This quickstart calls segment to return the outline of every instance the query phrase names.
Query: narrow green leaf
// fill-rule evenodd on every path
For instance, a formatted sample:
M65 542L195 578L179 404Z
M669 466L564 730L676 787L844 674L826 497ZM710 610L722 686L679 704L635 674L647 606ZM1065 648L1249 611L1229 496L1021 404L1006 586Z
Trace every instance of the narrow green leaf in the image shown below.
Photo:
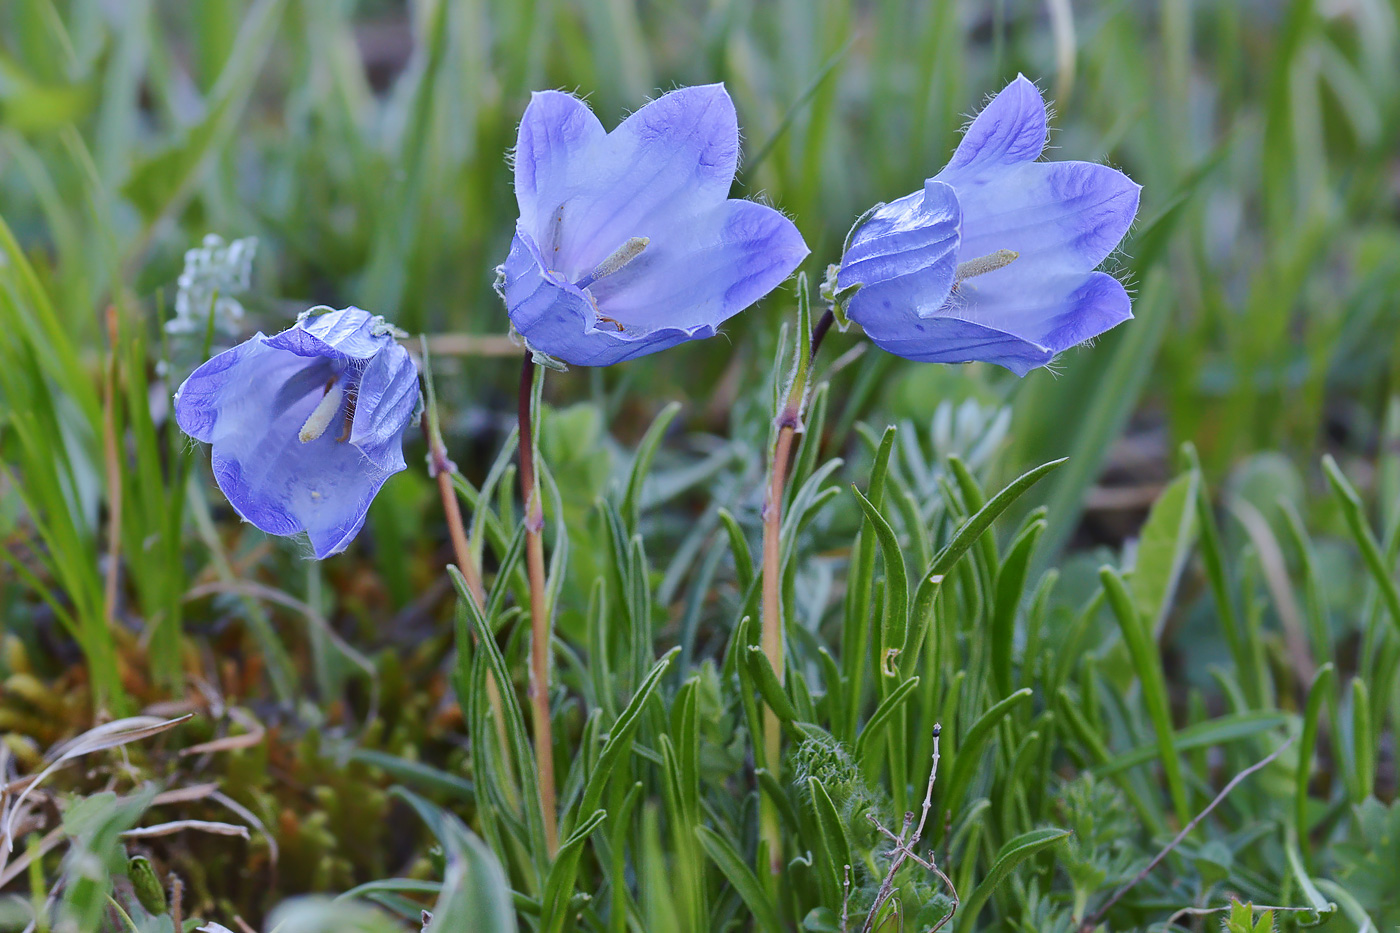
M1162 632L1176 585L1196 537L1196 500L1199 484L1199 474L1193 469L1180 476L1167 486L1154 503L1141 532L1131 578L1132 589L1140 615L1149 623L1148 630L1155 634Z
M901 649L905 642L908 629L908 610L909 598L907 574L898 540L889 524L876 506L853 485L852 489L870 525L875 531L884 565L886 577L886 624L880 643L884 650ZM876 660L883 665L883 657Z
M1042 478L1066 462L1066 457L1039 465L1017 478L961 524L947 545L938 552L924 578L946 575L966 551L1007 508Z
M1359 804L1374 794L1376 766L1377 762L1375 745L1377 734L1372 725L1369 693L1365 681L1358 676L1351 681L1352 757L1357 783L1355 804Z
M936 639L929 647L929 652L938 651L937 632L932 629L936 614L935 603L944 579L942 575L925 574L920 579L911 604L909 630L900 657L901 672L907 677L912 674L921 651L932 630Z
M673 401L665 406L656 416L638 446L629 475L621 507L621 514L626 522L629 533L635 533L640 519L640 508L643 486L666 430L682 408L679 402Z
M997 886L1001 884L1019 864L1037 853L1053 846L1070 835L1070 831L1051 828L1042 828L1025 833L1008 841L1000 850L991 869L959 908L959 915L955 929L956 933L970 933L975 927L977 916Z
M985 493L967 465L953 453L948 458L948 464L967 513L974 514L986 504ZM985 531L977 539L976 546L988 573L994 575L998 566L995 536Z
M730 843L709 827L700 826L696 828L697 837L711 859L717 865L752 913L759 929L767 933L784 933L775 906L753 872Z
M378 768L397 780L416 784L423 790L446 794L465 802L474 801L474 790L472 782L455 774L434 767L421 762L403 758L389 753L366 748L353 748L349 754L349 759Z
M864 696L867 652L863 646L868 645L872 600L873 574L876 543L874 527L867 517L863 522L855 548L855 555L850 566L844 606L842 644L856 649L844 651L841 660L849 702L846 706L847 722L835 724L842 735L848 740L854 739L858 714ZM888 426L879 441L873 462L866 499L878 509L882 505L885 481L896 433L894 426Z
M1306 846L1310 827L1307 810L1308 788L1312 771L1322 708L1336 676L1334 665L1330 662L1318 669L1309 691L1303 717L1303 725L1298 752L1298 759L1295 774L1295 825L1301 842ZM1306 866L1310 861L1310 851L1304 847L1301 853Z
M484 933L512 933L517 926L508 882L497 858L457 817L404 788L396 787L390 792L408 803L428 825L443 847L447 860L441 892L433 910L434 922L446 929L470 929Z
M535 865L542 869L545 863L546 848L532 746L526 731L523 715L512 687L513 682L487 619L481 612L458 569L449 565L448 570L458 594L458 610L476 633L476 649L485 660L492 676L500 687L498 692L505 720L509 751L520 779L527 825L534 843ZM459 629L459 651L463 642L468 642L467 633Z
M945 811L958 812L965 792L982 760L982 752L995 727L1005 717L1018 705L1029 700L1034 692L1029 687L1014 692L985 711L974 723L965 737L960 740L953 754L952 772L941 807Z
M569 917L574 884L584 844L590 834L606 820L607 812L599 808L586 820L579 824L561 845L546 880L542 904L542 929L548 933L560 933Z
M771 709L785 723L790 723L798 719L796 711L762 650L761 646L747 646L746 661L749 671L760 694Z
M798 833L800 826L797 814L787 793L779 782L767 768L757 768L755 772L761 792L774 802L783 821L793 833Z
M856 741L853 756L855 761L864 762L871 743L881 738L888 721L918 685L920 679L917 675L908 678L885 697L862 729Z
M1308 926L1317 926L1337 912L1337 905L1322 895L1304 865L1299 851L1296 828L1289 826L1286 831L1284 843L1284 852L1293 875L1309 904L1316 912Z
M825 787L817 777L811 775L807 782L812 805L820 831L821 846L827 870L827 881L833 894L839 898L841 893L845 867L853 865L850 843L843 823Z
M663 676L680 649L676 647L667 652L653 667L641 684L610 730L597 764L588 777L577 813L592 813L597 809L608 780L622 755L630 749L643 710L659 685Z
M1202 482L1197 491L1196 504L1201 556L1214 600L1222 631L1246 693L1256 704L1260 703L1261 694L1259 686L1253 683L1252 666L1244 641L1240 619L1230 587L1220 536L1211 507L1211 502ZM1184 450L1194 472L1199 475L1199 462L1194 447L1188 444Z
M1141 686L1143 700L1156 735L1162 764L1177 817L1181 825L1186 825L1192 818L1180 763L1173 746L1174 731L1161 661L1155 642L1146 628L1131 593L1121 577L1111 567L1102 567L1100 576L1111 607L1118 622Z
M1389 616L1400 631L1400 588L1393 575L1393 571L1387 568L1381 549L1366 518L1362 501L1329 453L1322 458L1324 471L1342 508L1344 518L1380 591Z
M752 585L756 576L752 554L742 528L735 517L726 509L720 508L717 513L725 528L734 562L738 589L742 592L747 591Z
M1015 621L1024 593L1026 577L1035 544L1046 528L1046 523L1042 519L1033 522L1014 540L998 570L990 634L991 667L997 695L1003 697L1009 695L1012 689L1012 651L1015 640Z
M1173 745L1178 755L1193 749L1215 746L1255 736L1286 725L1292 720L1291 715L1264 710L1251 710L1246 712L1229 714L1176 731L1173 736ZM1155 742L1107 759L1102 765L1092 769L1095 775L1105 777L1145 763L1156 761L1161 753L1160 745Z

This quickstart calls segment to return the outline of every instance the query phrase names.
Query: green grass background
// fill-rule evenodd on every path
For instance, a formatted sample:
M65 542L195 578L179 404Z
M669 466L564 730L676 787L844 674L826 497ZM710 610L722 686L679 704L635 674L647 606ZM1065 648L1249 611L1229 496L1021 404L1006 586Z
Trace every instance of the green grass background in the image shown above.
M946 726L937 855L963 897L957 929L1072 930L1237 774L1294 735L1294 746L1230 796L1109 918L1113 929L1160 925L1178 909L1244 901L1304 909L1275 919L1345 931L1400 923L1395 729L1400 700L1400 392L1395 383L1400 277L1400 3L1390 0L855 2L848 0L365 0L3 0L0 10L0 564L2 781L38 771L50 746L107 718L194 696L195 720L53 778L54 811L19 843L10 865L56 826L58 841L0 887L0 926L162 930L170 917L131 900L127 856L143 851L184 889L184 916L257 924L287 897L373 886L333 907L304 901L277 916L283 930L406 929L422 904L493 930L838 929L844 864L852 864L858 929L887 862L865 812L892 826L923 797L932 722ZM833 336L791 497L786 576L792 645L788 694L765 693L745 650L772 392L783 324L796 321L790 286L730 323L721 337L606 371L549 374L542 446L551 474L551 592L559 633L555 711L564 804L577 807L595 777L605 818L553 865L538 850L521 757L476 730L487 667L444 577L446 531L416 443L351 553L320 565L236 522L168 417L167 397L201 350L161 336L184 253L206 233L260 238L248 325L272 332L310 304L361 305L416 333L503 336L508 322L491 285L515 219L507 153L530 90L554 86L583 93L607 126L670 86L724 80L739 107L745 153L734 196L760 197L792 215L814 251L805 271L818 280L858 212L912 190L944 163L969 115L1020 71L1055 101L1051 157L1107 161L1145 185L1139 221L1110 265L1132 287L1136 319L1021 381L986 366L918 367ZM443 353L433 363L447 438L499 600L479 624L495 634L523 698L524 645L509 450L516 358ZM992 493L1038 463L1069 457L965 551L935 602L918 603L920 575ZM929 929L948 905L926 874L905 867L883 929ZM791 872L779 882L753 874L758 797L782 801ZM776 783L758 778L749 722L785 697L794 716ZM254 825L250 842L193 832L123 844L125 827L193 816ZM256 822L211 803L152 804L151 792L212 781ZM903 624L928 627L896 676L884 673L876 651ZM598 750L639 695L635 731L604 768ZM217 736L253 734L263 742L181 758L180 749ZM680 646L652 695L637 693L653 663ZM681 414L643 437L671 399Z

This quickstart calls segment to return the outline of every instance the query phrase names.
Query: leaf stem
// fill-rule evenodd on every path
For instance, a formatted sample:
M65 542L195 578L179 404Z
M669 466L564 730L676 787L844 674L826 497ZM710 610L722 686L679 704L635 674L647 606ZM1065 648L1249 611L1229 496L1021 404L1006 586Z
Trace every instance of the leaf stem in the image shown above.
M519 390L519 450L522 494L525 500L525 522L531 617L531 672L529 693L534 713L534 741L540 801L549 855L552 859L558 849L556 803L549 695L549 654L552 636L550 614L546 603L545 566L542 534L544 513L536 474L532 425L532 411L535 362L528 350L524 355Z

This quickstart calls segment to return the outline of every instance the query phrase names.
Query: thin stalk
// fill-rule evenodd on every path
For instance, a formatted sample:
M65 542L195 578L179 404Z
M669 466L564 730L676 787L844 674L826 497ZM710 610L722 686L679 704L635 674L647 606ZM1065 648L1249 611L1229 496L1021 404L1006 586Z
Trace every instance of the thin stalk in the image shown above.
M525 522L531 617L531 673L529 693L534 713L534 742L541 807L549 856L553 857L558 849L553 749L549 697L549 655L552 635L550 615L546 600L545 565L542 533L544 523L541 497L536 477L532 425L532 406L535 363L528 350L523 359L519 392L519 450L522 494L525 500Z
M763 512L762 621L760 639L763 652L782 686L785 679L784 631L781 602L781 563L780 540L783 495L796 422L795 415L789 423L785 409L775 445L770 480ZM776 779L780 770L781 743L780 722L772 708L764 706L764 759L767 767ZM782 868L781 835L776 813L769 808L763 813L762 828L766 840L770 874L777 876Z
M461 511L461 504L452 482L452 475L456 467L447 456L445 446L438 431L428 431L426 418L424 428L430 451L430 469L437 483L456 563L478 608L484 609L486 605L486 594L480 570L470 548Z
M809 365L814 362L820 346L835 321L834 311L829 307L814 326L812 332L810 348Z
M480 571L469 544L461 512L461 505L452 483L452 476L456 471L456 466L448 456L442 433L436 404L435 387L432 376L428 340L424 337L420 342L426 400L425 412L421 424L430 457L429 471L437 483L457 565L478 608L486 608L486 594Z
M456 564L478 609L486 611L487 597L481 572L466 532L461 510L461 501L453 487L452 476L457 472L455 464L448 456L438 415L427 340L422 341L423 376L426 388L427 404L421 427L429 450L429 469L438 487ZM499 684L494 677L488 677L486 683L487 697L493 713L499 746L503 750L509 748L508 735L501 692L510 688L510 684ZM502 755L503 765L508 775L512 771L509 756ZM508 790L508 796L513 802L514 794ZM474 631L471 637L474 645L476 637Z
M763 513L762 593L760 642L762 650L781 686L785 679L784 627L781 600L782 578L781 531L783 516L783 501L795 434L799 428L808 396L811 369L821 343L834 321L834 314L829 308L812 330L805 360L799 359L786 402L775 423L777 431ZM767 768L776 779L780 772L781 740L780 721L771 708L765 707L763 719L764 759ZM777 814L770 805L761 811L761 833L767 844L770 874L777 876L782 869L781 836ZM808 319L804 306L802 316L804 327Z

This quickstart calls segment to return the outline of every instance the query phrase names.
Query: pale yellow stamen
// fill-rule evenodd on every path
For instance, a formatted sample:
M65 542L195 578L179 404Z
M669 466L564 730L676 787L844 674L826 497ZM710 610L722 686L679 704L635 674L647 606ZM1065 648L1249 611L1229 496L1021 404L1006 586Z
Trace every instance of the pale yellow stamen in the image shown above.
M1005 267L1018 258L1019 252L1008 249L1000 249L990 254L964 262L958 264L955 274L956 284L960 284L966 279L992 272Z
M299 442L308 443L322 436L329 426L339 408L343 392L338 382L333 382L327 389L325 394L302 427L298 435Z
M595 280L612 274L620 270L642 253L649 244L651 238L636 236L629 239L594 269L591 276Z

